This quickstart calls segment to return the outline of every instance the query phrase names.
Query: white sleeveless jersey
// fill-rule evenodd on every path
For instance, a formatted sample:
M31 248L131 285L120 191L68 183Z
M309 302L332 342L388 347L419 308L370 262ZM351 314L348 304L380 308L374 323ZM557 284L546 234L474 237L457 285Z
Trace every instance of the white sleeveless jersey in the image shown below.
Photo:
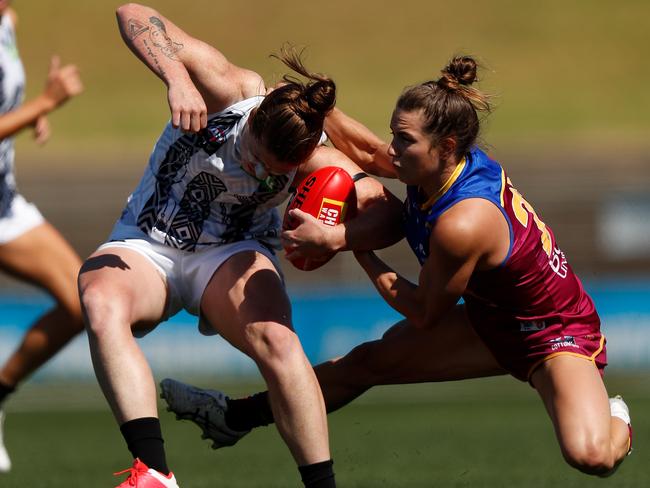
M25 77L24 69L17 50L14 27L10 16L6 14L1 16L0 23L0 115L4 114L13 110L22 102L24 93ZM14 160L14 143L13 136L0 140L0 217L4 216L9 208L16 191L15 179L13 170Z
M136 227L156 241L177 249L192 252L211 246L251 239L258 240L269 247L278 248L281 219L276 207L288 197L290 184L295 173L258 179L243 170L240 161L240 138L251 111L263 100L262 95L239 102L216 114L209 115L207 128L196 134L184 133L168 124L154 147L147 169L136 190L131 196L115 230Z

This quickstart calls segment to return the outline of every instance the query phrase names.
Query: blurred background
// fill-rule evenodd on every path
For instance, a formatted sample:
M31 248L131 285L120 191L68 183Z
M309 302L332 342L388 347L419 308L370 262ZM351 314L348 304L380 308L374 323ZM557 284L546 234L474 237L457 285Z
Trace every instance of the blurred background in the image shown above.
M649 398L648 373L650 366L650 116L650 65L648 61L650 3L645 0L594 0L523 2L477 0L468 4L427 0L297 2L276 0L237 2L151 0L150 4L191 34L219 48L233 63L258 71L271 86L285 73L282 64L269 57L287 41L304 48L309 69L328 73L338 82L338 106L389 140L388 122L395 100L405 86L438 77L439 71L454 54L471 54L483 64L480 88L494 95L496 109L483 124L483 146L503 164L514 183L555 234L568 259L594 297L604 322L612 374ZM27 132L17 138L16 163L19 190L65 235L84 258L103 242L139 179L156 138L169 116L164 85L129 52L120 38L113 13L119 2L65 0L13 2L19 17L18 42L28 78L27 98L39 93L52 53L80 66L86 92L50 117L54 136L45 147L37 147ZM343 353L359 342L378 337L398 316L377 298L351 256L340 255L320 270L306 274L285 265L287 284L294 301L296 325L310 358L315 362ZM254 365L220 339L199 337L193 317L182 313L141 342L156 375L251 378L259 382ZM58 395L57 382L94 381L85 338L80 338L34 377L34 381L8 405L16 410L50 408L53 401L67 406L99 398L97 390L83 390L85 394ZM43 295L4 276L0 277L0 361L10 353L32 318L50 304ZM381 252L388 262L415 280L418 266L405 244ZM401 185L386 181L387 186L403 198ZM44 390L51 401L43 403Z

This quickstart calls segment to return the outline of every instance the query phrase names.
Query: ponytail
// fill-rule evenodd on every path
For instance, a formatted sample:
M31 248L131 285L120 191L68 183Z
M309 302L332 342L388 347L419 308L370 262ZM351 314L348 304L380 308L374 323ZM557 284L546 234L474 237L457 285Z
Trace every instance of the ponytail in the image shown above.
M287 163L298 165L308 158L320 140L323 131L325 117L334 108L336 100L336 86L333 80L325 75L311 72L304 66L301 57L303 52L297 53L293 47L284 46L279 55L272 55L296 73L307 79L306 83L291 75L286 75L282 78L285 83L267 95L253 116L251 128L253 133L274 155L278 159Z

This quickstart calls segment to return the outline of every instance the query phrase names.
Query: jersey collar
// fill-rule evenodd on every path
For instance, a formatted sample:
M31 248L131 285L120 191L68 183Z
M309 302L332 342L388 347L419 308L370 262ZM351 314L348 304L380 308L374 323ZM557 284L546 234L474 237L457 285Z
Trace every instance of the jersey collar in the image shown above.
M420 205L420 209L424 211L430 209L451 187L456 181L466 165L466 159L464 156L452 173L440 189L425 202Z

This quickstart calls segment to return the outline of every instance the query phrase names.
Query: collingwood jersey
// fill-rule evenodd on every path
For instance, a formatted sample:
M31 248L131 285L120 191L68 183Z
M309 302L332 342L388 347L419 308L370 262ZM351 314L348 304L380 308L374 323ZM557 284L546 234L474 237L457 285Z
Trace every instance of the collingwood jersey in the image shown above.
M116 227L137 228L155 241L188 252L200 251L206 247L250 239L258 240L270 247L278 248L281 220L276 207L286 199L295 171L285 175L273 175L260 179L242 169L240 151L241 135L251 112L262 100L262 95L235 103L221 112L209 116L207 127L198 133L184 133L168 124L154 147L148 166L136 190L129 198L127 205Z
M25 77L23 66L18 54L13 23L9 15L5 14L0 17L0 116L17 108L23 100ZM14 145L13 136L0 140L0 217L4 216L7 211L16 192L13 170L14 158Z

